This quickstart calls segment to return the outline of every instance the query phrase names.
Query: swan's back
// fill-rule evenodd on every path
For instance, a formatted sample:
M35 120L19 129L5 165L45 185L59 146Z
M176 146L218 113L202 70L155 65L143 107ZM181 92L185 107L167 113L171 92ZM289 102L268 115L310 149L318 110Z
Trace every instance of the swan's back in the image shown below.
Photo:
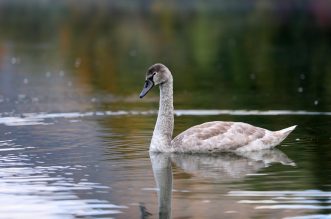
M274 132L261 128L250 125L246 123L236 122L229 122L216 121L212 122L209 122L194 126L181 133L173 139L171 143L173 151L180 152L190 152L195 153L204 152L208 152L212 153L226 151L251 151L271 148L277 145L285 139L290 132L294 130L295 126L289 128Z

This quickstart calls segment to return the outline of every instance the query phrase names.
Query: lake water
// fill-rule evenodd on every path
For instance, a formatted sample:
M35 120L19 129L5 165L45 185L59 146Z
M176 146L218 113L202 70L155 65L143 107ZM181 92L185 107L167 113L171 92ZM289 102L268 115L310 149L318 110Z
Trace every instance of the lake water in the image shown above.
M330 5L321 1L234 1L230 3L223 1L183 1L168 3L145 1L130 2L100 1L55 1L35 0L31 1L5 0L0 3L0 218L184 218L289 218L294 219L331 218L331 60L331 26ZM276 130L297 124L297 128L276 150L242 155L231 154L209 155L175 155L149 154L148 149L157 114L158 92L156 88L142 100L137 97L143 87L145 70L156 61L164 63L173 71L175 86L175 135L189 127L206 121L217 120L246 122L272 130Z

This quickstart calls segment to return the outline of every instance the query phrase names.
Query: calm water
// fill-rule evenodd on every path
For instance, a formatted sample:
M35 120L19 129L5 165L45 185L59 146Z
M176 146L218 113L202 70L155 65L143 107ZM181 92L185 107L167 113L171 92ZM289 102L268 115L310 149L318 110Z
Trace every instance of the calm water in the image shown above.
M79 5L74 1L8 1L0 1L0 218L158 218L161 211L161 217L186 218L331 218L331 60L331 4L320 1L235 1L231 3L210 1L183 1L168 3L145 1L117 3L113 1L80 1ZM157 113L158 92L155 88L143 101L137 97L143 85L145 70L154 62L164 62L173 71L175 82L175 135L193 125L212 120L240 121L275 130L298 124L297 128L276 150L238 156L232 154L210 155L176 155L148 154L148 148Z

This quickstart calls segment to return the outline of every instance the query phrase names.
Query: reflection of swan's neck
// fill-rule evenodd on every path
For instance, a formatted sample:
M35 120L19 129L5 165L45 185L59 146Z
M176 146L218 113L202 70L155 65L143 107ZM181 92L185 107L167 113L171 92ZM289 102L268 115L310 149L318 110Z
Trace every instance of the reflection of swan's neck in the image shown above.
M157 119L150 147L150 151L170 152L171 148L171 143L173 131L174 123L174 118L173 113L174 109L173 104L173 80L171 76L168 81L160 85L160 95L159 110Z
M171 166L170 157L166 155L162 154L150 154L150 158L151 158L154 176L157 185L158 191L159 216L160 219L166 219L171 218L171 210L172 188L172 170Z

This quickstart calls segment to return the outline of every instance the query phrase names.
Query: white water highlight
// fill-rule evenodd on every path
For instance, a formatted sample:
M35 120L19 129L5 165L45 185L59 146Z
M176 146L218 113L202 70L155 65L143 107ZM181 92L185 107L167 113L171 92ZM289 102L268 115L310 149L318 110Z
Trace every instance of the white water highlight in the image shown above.
M159 112L157 110L143 111L126 111L122 110L120 111L107 111L85 112L72 112L50 113L40 112L42 113L24 113L17 115L12 115L8 113L2 113L0 116L0 124L8 126L14 126L37 125L49 125L53 123L52 120L59 119L76 119L88 117L103 116L133 116L140 115L144 116L149 115L155 115ZM175 110L175 116L211 116L224 115L247 116L274 116L278 115L289 116L289 115L296 116L306 115L307 116L331 116L331 112L305 111L301 110L297 111L283 110L269 110L265 111L253 110L204 110L188 109L186 110Z

